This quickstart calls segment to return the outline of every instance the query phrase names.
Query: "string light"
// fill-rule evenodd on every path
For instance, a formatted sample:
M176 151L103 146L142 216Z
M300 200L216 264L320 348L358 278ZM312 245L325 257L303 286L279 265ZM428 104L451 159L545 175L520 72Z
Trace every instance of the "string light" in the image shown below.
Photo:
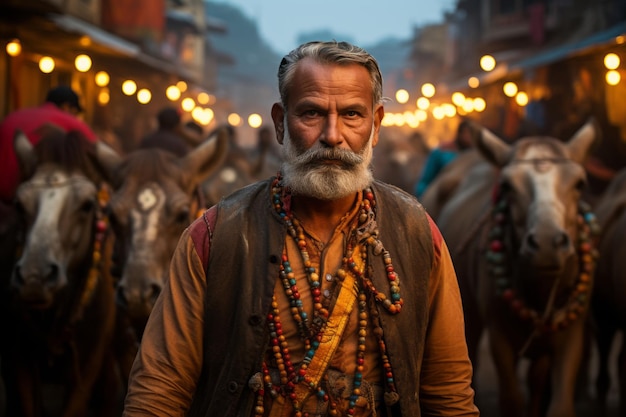
M260 127L262 124L262 117L258 114L254 113L248 116L248 123L250 127L256 128Z
M52 57L47 56L43 56L39 61L39 66L40 70L44 73L50 73L54 70L55 66L55 62Z
M171 101L177 101L181 96L181 91L178 86L174 85L170 85L166 90L166 94L167 98Z
M429 83L424 83L421 88L421 92L424 97L430 98L434 96L436 91L435 87L433 84Z
M90 57L88 55L84 54L79 54L75 59L75 68L80 72L86 72L90 70L92 65L92 61Z
M606 68L610 70L614 70L618 68L620 64L620 59L618 55L614 53L609 53L605 55L604 60L604 64Z
M122 89L123 93L129 96L134 94L137 90L137 86L135 82L132 80L125 80L122 85Z
M242 120L240 116L236 113L232 113L228 115L227 119L228 123L232 126L237 126L241 125Z
M529 101L529 97L528 96L525 92L521 91L515 96L516 103L520 106L522 106L522 107L527 105Z
M150 102L152 97L151 93L148 89L145 88L141 89L137 92L137 98L138 102L142 104L146 104Z
M485 55L480 58L480 66L485 72L489 72L493 70L494 69L496 65L496 61L494 57L490 55Z
M105 87L109 84L110 80L110 78L109 74L105 71L100 71L96 73L95 78L95 83L100 87Z
M513 97L517 94L518 90L518 88L516 84L512 82L508 82L503 85L503 91L505 95L509 97Z
M9 56L15 57L21 54L22 48L20 41L17 39L12 39L6 46L6 51Z
M606 73L605 79L607 83L608 84L612 86L618 85L621 79L621 76L619 72L615 70L611 70Z
M403 89L398 89L400 90L397 90L395 95L397 103L403 104L407 103L407 102L409 98L409 94L407 90Z

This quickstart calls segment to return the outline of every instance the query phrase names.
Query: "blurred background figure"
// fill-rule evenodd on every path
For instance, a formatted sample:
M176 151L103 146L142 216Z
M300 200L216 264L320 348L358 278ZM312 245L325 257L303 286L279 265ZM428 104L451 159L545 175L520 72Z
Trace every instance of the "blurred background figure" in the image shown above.
M184 156L194 147L200 143L203 139L203 133L200 126L190 128L189 123L183 124L182 121L181 113L177 108L168 106L161 109L157 115L157 129L143 138L139 144L139 148L146 148L157 147L168 151L178 156Z
M205 135L204 134L204 128L199 124L192 120L188 120L184 125L183 132L194 135L204 140Z
M266 178L277 173L282 162L282 158L280 154L280 150L275 138L273 129L267 126L263 126L258 131L257 141L256 146L250 151L250 160L251 164L250 171L250 176L256 180Z
M372 167L374 175L378 180L394 185L411 194L414 192L416 183L430 150L426 143L426 139L421 131L412 131L408 136L400 131L386 128L381 131L381 140L374 149L374 157L372 161Z
M91 128L76 116L83 111L78 95L70 86L60 85L49 90L44 103L36 107L19 109L7 115L0 124L0 199L3 204L11 204L19 181L19 169L13 146L13 136L18 129L24 132L33 145L39 141L47 129L60 129L64 131L78 130L90 141L95 142L98 138Z
M469 120L462 120L458 126L456 136L453 141L444 143L432 150L427 159L419 179L415 188L415 194L419 199L426 189L442 170L447 165L458 156L459 153L471 148L474 140L474 130Z

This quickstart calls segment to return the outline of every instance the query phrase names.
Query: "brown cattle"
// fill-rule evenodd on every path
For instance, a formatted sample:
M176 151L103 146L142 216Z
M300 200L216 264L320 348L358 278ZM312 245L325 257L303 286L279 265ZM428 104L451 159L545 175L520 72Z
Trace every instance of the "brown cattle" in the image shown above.
M21 184L17 192L17 207L25 232L25 240L11 278L6 332L3 336L2 358L8 394L8 415L82 417L87 415L110 416L119 413L120 395L124 380L117 366L114 347L116 315L113 282L108 272L107 255L110 234L102 208L106 199L101 187L103 183L102 170L95 147L76 132L51 131L34 148L21 132L16 134L15 147L21 169L28 179Z
M581 192L587 179L582 164L597 133L592 122L584 126L567 142L548 137L525 137L510 145L484 129L476 145L485 160L470 167L438 214L437 222L450 248L462 293L466 323L466 335L471 358L476 367L478 345L484 329L488 331L490 350L497 373L501 415L509 417L574 417L574 392L583 349L583 336L593 283L593 232L596 228L593 217L581 200ZM528 395L521 385L518 372L522 358L530 364L525 378Z

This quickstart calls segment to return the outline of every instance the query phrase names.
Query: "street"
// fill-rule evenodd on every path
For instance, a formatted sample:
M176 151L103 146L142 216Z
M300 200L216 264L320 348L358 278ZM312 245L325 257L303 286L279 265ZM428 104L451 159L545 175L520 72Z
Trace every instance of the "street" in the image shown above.
M481 343L481 365L476 371L478 381L480 385L477 389L477 402L481 413L481 417L508 417L499 415L497 401L497 385L495 370L488 351L487 337L485 335ZM589 388L587 398L579 398L576 405L577 417L599 417L599 413L592 401L595 394L594 383L597 370L597 357L594 349L589 363L591 380L589 383ZM615 366L612 367L612 385L609 394L609 401L608 414L604 417L618 417L617 371ZM622 344L622 338L620 334L617 339L611 355L611 364L615 364L617 360L617 348ZM525 361L520 366L519 376L522 377L525 371Z

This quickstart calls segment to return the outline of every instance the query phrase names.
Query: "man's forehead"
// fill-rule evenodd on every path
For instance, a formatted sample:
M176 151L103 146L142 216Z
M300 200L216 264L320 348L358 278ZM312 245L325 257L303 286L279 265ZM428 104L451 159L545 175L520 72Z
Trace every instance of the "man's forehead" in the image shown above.
M365 94L369 96L373 95L372 88L367 88L371 85L369 75L366 69L360 65L356 64L350 64L342 65L331 63L326 63L309 60L309 62L300 62L294 73L289 92L290 97L311 94L315 95L334 94L355 94L361 96Z

